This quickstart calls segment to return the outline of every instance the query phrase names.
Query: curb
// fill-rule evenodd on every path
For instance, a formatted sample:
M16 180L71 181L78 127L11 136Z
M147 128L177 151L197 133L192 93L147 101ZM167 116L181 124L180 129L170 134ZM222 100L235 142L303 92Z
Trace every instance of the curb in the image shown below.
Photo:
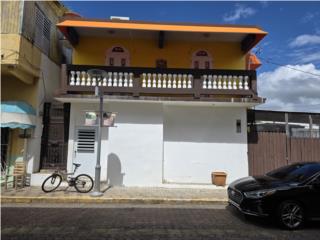
M214 198L206 199L170 199L160 198L162 199L156 198L102 198L84 197L78 198L80 197L69 197L67 198L55 197L9 197L1 197L1 204L6 203L76 203L81 204L79 203L90 204L109 204L124 203L131 204L129 203L136 204L223 204L227 203L227 199L223 199L219 198L215 199Z

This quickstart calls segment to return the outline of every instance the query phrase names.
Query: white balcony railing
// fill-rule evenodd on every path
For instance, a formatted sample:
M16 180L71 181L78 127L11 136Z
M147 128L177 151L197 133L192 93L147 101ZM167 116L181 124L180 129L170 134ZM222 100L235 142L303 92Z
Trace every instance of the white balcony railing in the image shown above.
M248 90L249 88L249 76L234 76L228 75L230 76L224 75L203 75L202 78L202 89L226 89L243 90L241 89Z

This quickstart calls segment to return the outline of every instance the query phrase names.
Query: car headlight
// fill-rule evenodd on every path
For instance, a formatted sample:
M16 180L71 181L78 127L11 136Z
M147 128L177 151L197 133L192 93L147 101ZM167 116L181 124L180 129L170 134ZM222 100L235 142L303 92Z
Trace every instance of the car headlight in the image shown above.
M252 199L259 199L264 197L269 196L275 193L277 191L275 190L256 190L258 191L254 191L246 192L244 193L245 197Z

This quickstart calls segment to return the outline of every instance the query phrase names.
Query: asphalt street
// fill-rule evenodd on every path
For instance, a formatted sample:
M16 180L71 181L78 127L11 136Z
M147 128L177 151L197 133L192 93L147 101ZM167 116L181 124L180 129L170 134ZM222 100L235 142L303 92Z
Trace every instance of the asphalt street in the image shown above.
M241 239L272 240L276 239L283 240L320 240L320 222L308 223L305 228L297 231L289 231L278 229L272 221L253 218L247 219L230 207L223 205L208 206L204 205L126 205L122 204L114 205L53 205L31 205L26 204L22 205L2 205L1 212L1 239L83 239L181 239L185 240L194 239L213 239L236 240Z

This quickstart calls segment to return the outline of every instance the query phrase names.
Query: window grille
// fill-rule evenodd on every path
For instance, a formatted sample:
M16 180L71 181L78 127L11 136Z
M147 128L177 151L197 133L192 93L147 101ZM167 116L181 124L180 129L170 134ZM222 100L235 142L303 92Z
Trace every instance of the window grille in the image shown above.
M51 24L50 20L46 17L40 9L36 6L35 34L34 43L37 47L39 47L42 51L48 55L49 55L50 47Z

